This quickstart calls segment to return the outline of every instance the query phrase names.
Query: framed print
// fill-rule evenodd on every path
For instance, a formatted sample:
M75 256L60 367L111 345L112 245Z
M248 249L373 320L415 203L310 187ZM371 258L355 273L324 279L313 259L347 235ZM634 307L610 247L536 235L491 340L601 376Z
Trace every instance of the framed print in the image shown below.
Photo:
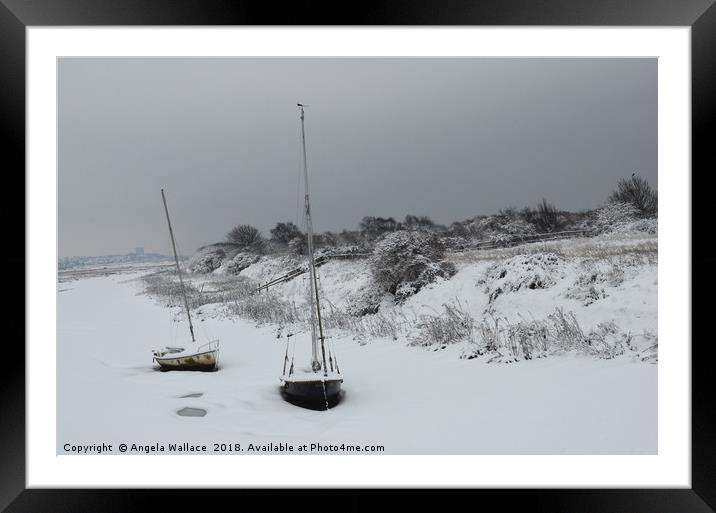
M715 8L705 1L607 9L587 2L549 9L513 4L379 6L349 15L313 6L304 11L267 12L250 3L222 4L37 3L3 1L2 12L4 151L17 183L8 182L7 191L26 189L24 208L5 201L6 220L25 208L24 258L9 244L5 260L12 288L25 268L25 350L20 360L10 344L3 388L4 496L6 511L51 511L60 500L77 510L142 510L197 504L217 492L233 499L253 488L412 488L450 488L460 488L541 511L711 511L716 500L707 337L694 337L692 324L711 303L692 294L692 281L712 260L691 249L704 221L707 189L691 182L714 162L706 130L713 116ZM380 499L366 494L351 501L356 509Z

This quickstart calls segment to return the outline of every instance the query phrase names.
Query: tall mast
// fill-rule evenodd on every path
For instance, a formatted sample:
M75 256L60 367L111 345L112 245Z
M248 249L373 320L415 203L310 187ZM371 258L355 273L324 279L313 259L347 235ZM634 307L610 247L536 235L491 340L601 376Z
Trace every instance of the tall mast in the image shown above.
M327 375L325 348L324 342L325 338L323 332L317 280L314 257L313 238L313 231L310 206L306 150L304 115L304 105L296 104L300 107L301 130L303 157L304 176L305 188L305 214L307 227L308 247L309 254L311 311L312 345L312 369L316 372L323 367L324 375ZM318 343L319 339L322 359L322 365L318 358ZM316 337L315 327L316 319L320 336Z
M184 302L185 307L188 319L192 342L195 342L195 338L194 333L189 306L186 294L181 272L178 259L175 243L173 232L170 220L166 201L164 191L162 188L161 193L165 211L169 229L171 239L175 262L179 279Z

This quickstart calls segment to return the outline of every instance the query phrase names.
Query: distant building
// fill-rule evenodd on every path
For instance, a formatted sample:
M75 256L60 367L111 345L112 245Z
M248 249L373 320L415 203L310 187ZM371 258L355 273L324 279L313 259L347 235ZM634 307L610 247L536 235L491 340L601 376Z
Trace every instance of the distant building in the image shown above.
M137 247L135 251L135 255L138 256L143 256L144 254L144 248L142 247Z

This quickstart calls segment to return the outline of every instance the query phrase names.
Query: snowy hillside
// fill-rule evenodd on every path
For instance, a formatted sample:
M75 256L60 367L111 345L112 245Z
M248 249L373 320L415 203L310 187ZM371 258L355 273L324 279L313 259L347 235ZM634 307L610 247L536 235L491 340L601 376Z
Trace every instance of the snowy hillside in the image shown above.
M189 275L190 294L199 341L217 337L222 341L219 372L158 373L150 355L154 347L189 343L186 322L176 298L161 292L172 274L166 270L80 277L58 292L58 453L65 453L64 443L92 443L98 436L108 443L167 444L173 442L205 443L222 442L253 444L316 442L371 447L368 452L435 454L651 454L657 451L657 266L655 237L609 237L560 241L494 250L448 254L456 272L450 279L438 279L401 303L384 293L377 313L358 317L348 313L353 298L371 288L370 260L332 260L319 268L329 342L341 363L345 395L339 405L327 412L304 410L283 401L278 390L288 331L296 334L296 367L308 366L310 347L305 309L307 283L304 274L259 294L249 294L255 285L270 280L301 259L263 256L235 276L221 271ZM549 350L523 345L534 333L549 333ZM578 322L581 342L560 346L557 336L575 337L570 315ZM489 351L485 338L495 342L495 330L505 345ZM181 416L186 407L203 414L198 417ZM509 351L509 343L522 342Z
M516 336L537 330L553 342L549 349L580 349L578 341L568 346L555 339L562 335L581 337L584 343L581 352L601 357L612 357L624 353L651 361L657 360L657 242L654 236L632 233L527 244L510 248L447 253L446 259L455 266L455 275L449 278L439 277L403 301L375 287L369 259L330 260L318 269L327 325L342 336L351 336L360 340L377 336L387 336L406 343L440 349L447 345L459 345L464 358L480 355L491 336L514 345ZM262 292L264 298L246 297L215 310L219 316L242 317L261 323L274 320L278 327L304 332L307 312L307 282L304 274ZM260 256L233 278L248 292L306 261L294 255ZM225 265L208 274L191 275L192 280L201 284L200 302L212 303L211 291L227 280ZM246 313L257 311L236 305L260 301L262 308L291 310L295 315L279 319ZM355 312L367 295L376 302L377 313L360 316ZM498 352L507 360L521 359L526 351L535 357L535 347ZM445 324L453 316L458 324L471 324L465 329ZM442 329L445 333L430 333Z

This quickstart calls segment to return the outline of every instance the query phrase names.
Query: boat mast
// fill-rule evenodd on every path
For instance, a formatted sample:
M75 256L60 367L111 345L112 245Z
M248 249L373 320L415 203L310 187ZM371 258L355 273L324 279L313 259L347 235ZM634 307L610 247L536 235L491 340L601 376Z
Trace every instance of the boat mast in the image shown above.
M192 342L195 342L195 338L194 333L189 306L186 294L181 272L178 259L175 243L173 232L170 220L166 201L164 191L162 188L161 193L165 211L169 229L171 239L175 262L179 279L184 302L185 307L188 319Z
M305 135L304 114L304 105L299 103L300 113L303 159L305 190L305 213L307 228L308 245L311 291L310 290L311 303L312 353L312 368L315 373L323 367L324 375L328 375L327 374L323 328L320 309L316 271L314 258L313 237L313 231L310 207ZM323 363L319 362L318 357L318 343L319 339L322 358ZM316 319L320 336L316 337L315 323ZM314 312L314 303L315 305L315 315Z

